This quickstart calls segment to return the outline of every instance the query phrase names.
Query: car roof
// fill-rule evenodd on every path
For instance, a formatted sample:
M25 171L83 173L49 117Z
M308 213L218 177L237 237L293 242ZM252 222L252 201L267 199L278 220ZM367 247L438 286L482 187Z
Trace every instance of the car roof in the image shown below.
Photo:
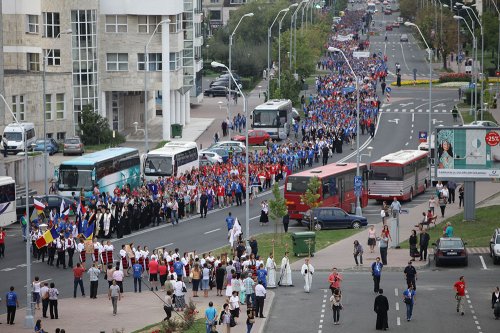
M459 237L442 237L438 239L441 241L462 241L463 243L463 239Z

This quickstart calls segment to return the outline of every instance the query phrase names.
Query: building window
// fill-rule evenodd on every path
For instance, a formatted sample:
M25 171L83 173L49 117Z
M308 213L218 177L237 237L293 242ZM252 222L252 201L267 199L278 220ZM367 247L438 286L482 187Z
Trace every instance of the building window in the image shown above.
M170 21L169 29L170 33L176 33L182 30L182 14L177 14L179 15L170 15L169 18L171 22Z
M52 120L53 104L52 99L52 95L50 94L46 94L45 97L46 97L45 108L45 119L48 120Z
M162 69L162 54L160 53L149 53L148 56L148 71L161 71ZM145 64L146 60L143 53L139 53L141 54L138 54L138 69L139 71L143 71L145 67Z
M210 3L217 4L215 3L219 3L219 0L210 0Z
M36 15L27 15L27 27L26 32L32 34L38 34L39 32L39 17Z
M64 141L66 137L66 132L57 132L56 137L58 142L59 141Z
M60 51L59 49L53 49L49 50L45 49L44 52L45 56L47 60L47 65L52 66L60 66L61 62Z
M107 58L106 67L107 71L128 71L128 54L126 53L109 53L107 54Z
M156 27L161 21L161 16L138 16L138 31L139 33L143 33L152 34L154 31ZM161 26L162 25L158 26L157 33L161 33Z
M57 94L56 95L56 119L64 119L65 117L65 96L63 93L59 93Z
M170 71L174 71L180 69L182 65L181 60L181 54L180 52L176 52L174 53L170 53L169 56Z
M221 11L219 10L210 10L209 15L210 20L220 21L221 19Z
M107 34L108 33L127 33L127 16L125 15L106 15L106 21L105 25Z
M40 71L40 54L38 53L27 53L27 70L30 71Z
M12 110L18 121L25 121L25 104L24 95L18 95L16 96L12 96Z
M44 37L53 38L57 37L60 33L60 20L59 13L53 12L45 12L44 14L43 12L44 18Z

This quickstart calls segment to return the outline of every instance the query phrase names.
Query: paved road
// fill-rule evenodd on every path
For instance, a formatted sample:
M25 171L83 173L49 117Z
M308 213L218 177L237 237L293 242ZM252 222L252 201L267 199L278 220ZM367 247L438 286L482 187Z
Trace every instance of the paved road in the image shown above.
M498 284L499 266L491 266L490 261L486 260L488 270L484 270L478 255L472 256L468 267L431 268L418 273L416 302L412 322L406 322L406 309L401 296L406 285L401 272L384 272L381 281L381 286L390 303L389 320L389 331L424 332L450 332L485 333L498 331L498 321L494 320L490 302L492 289ZM374 294L371 274L362 272L344 272L344 281L342 285L344 310L340 314L341 327L336 328L333 324L332 314L329 302L330 293L327 282L328 272L318 272L314 276L312 293L307 294L302 291L303 279L297 273L293 275L295 288L281 288L277 290L275 301L267 328L269 332L285 331L317 333L339 331L346 333L374 331L376 315L373 311ZM453 285L460 275L464 275L467 283L468 297L465 317L458 316L455 309ZM291 304L299 304L299 306L288 306Z

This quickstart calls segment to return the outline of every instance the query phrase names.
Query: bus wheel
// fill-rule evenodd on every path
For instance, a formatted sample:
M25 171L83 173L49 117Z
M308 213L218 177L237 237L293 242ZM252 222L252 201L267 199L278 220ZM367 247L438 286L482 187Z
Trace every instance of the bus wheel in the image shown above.
M361 227L361 223L358 221L354 221L352 224L352 228L355 229L359 229Z
M413 188L410 189L410 194L409 201L411 202L413 199Z
M314 227L316 231L320 231L322 228L322 227L321 223L316 223Z

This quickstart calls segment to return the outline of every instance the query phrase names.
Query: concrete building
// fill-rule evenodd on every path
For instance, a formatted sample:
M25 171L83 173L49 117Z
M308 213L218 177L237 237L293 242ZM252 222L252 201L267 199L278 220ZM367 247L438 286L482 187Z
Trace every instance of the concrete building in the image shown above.
M209 26L208 29L210 36L217 29L227 24L230 16L230 12L239 8L243 5L253 0L203 0L203 10L205 15L208 19Z
M85 0L1 0L3 36L0 40L3 52L0 62L0 80L4 85L2 93L20 121L35 122L38 137L43 137L43 104L42 81L43 61L46 60L46 111L47 135L59 139L75 134L81 119L81 110L89 104L97 112L108 119L111 128L120 132L130 131L136 126L144 129L144 122L157 117L163 117L163 139L170 139L170 124L177 123L184 125L190 121L190 101L199 102L201 98L201 46L203 42L201 35L201 0ZM12 121L12 117L6 112L0 115L1 122L5 125ZM145 57L146 43L148 51Z

